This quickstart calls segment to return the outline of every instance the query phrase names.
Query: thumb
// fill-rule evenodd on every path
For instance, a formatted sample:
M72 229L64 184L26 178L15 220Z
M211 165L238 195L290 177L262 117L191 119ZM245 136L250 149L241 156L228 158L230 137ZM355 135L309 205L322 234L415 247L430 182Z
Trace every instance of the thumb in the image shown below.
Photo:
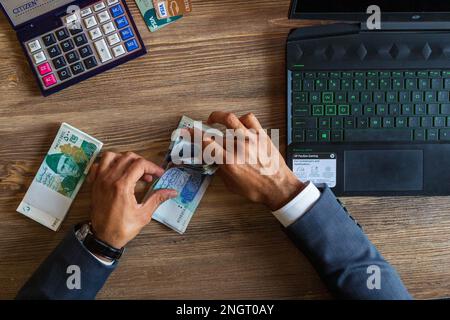
M166 201L173 198L177 197L178 194L176 190L168 189L162 189L154 192L143 204L143 208L147 214L153 215L153 214L160 205Z

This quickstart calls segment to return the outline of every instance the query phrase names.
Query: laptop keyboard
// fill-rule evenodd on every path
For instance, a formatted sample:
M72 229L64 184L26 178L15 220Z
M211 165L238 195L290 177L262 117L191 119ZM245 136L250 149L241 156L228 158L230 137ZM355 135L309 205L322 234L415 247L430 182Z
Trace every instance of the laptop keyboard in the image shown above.
M294 142L359 142L450 141L450 71L438 71L434 70L422 71L373 71L292 72L292 137Z

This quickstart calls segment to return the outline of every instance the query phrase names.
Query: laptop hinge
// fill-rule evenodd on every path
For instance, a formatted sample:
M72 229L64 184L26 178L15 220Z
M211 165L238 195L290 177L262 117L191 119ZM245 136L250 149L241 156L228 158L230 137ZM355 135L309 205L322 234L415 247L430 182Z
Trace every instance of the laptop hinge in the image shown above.
M380 32L387 31L409 31L444 30L450 30L450 22L444 21L420 22L395 22L391 21L385 22L381 21L381 29L375 30L368 29L366 21L359 24L362 31Z

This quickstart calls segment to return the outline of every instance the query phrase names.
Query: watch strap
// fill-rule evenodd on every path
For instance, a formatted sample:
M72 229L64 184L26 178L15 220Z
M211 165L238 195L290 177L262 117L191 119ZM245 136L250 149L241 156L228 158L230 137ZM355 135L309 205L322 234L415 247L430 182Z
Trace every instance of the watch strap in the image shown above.
M119 260L122 255L124 251L124 248L118 249L113 247L108 244L97 238L92 233L88 233L83 242L84 245L91 253L96 254L111 260Z

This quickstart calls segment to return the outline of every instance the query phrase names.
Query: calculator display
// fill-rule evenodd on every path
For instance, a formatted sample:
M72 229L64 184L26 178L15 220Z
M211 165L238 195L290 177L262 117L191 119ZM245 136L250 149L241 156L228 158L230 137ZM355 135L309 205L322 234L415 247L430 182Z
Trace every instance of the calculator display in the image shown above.
M10 18L14 26L17 26L39 16L75 1L73 0L0 0L1 4Z

